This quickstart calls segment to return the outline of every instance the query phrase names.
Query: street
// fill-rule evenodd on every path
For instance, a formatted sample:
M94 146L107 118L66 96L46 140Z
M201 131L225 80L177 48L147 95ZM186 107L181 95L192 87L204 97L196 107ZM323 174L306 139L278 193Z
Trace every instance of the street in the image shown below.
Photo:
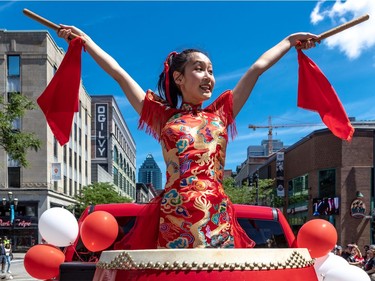
M27 281L38 280L30 276L25 270L23 260L24 262L24 253L14 253L14 258L11 263L10 269L13 280L23 281ZM0 280L11 280L8 275L4 274L0 274Z

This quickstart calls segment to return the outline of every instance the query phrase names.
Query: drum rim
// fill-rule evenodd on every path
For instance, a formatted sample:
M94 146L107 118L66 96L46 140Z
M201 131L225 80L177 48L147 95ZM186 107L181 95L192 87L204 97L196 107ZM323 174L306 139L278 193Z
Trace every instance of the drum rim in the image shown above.
M128 250L106 251L103 252L97 265L97 268L115 270L159 270L163 271L168 270L271 270L278 270L309 267L313 266L314 262L306 248L285 248L283 249L164 249L142 250Z

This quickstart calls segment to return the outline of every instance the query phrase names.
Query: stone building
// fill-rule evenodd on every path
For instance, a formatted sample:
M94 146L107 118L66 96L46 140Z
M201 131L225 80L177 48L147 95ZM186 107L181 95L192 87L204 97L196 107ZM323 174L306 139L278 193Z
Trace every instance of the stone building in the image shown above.
M19 163L9 158L6 152L0 148L0 193L5 200L5 210L3 206L0 227L0 235L11 236L16 251L27 248L40 241L38 234L38 219L44 211L52 207L67 207L74 202L73 196L78 193L81 187L91 183L91 148L90 143L91 121L91 100L85 89L81 86L79 90L79 112L75 113L70 140L67 144L61 147L57 142L52 133L40 108L27 112L23 119L14 123L22 130L35 133L42 142L42 146L37 152L31 151L28 154L29 167L25 168L21 167ZM64 56L64 51L58 46L47 31L10 31L0 30L0 82L1 96L6 101L13 92L18 92L26 96L35 102L44 90L54 75ZM18 198L14 222L11 227L9 220L8 204L14 202L7 198L8 192L12 192L13 199Z

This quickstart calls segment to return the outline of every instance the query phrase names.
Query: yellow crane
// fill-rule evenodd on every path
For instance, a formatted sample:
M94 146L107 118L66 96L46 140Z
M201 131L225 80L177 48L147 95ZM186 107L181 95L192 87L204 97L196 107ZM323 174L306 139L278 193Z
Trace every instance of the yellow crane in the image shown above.
M301 124L295 123L297 124L279 124L273 125L271 116L269 116L268 119L268 125L257 125L251 124L247 127L255 130L259 128L268 128L268 155L271 155L273 152L273 129L276 128L296 127L318 126L324 126L323 122L318 124L314 123L308 124L310 123Z

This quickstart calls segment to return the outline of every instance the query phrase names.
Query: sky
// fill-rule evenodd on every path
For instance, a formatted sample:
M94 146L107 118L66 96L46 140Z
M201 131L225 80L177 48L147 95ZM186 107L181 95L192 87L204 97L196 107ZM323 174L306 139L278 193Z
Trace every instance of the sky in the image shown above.
M29 1L0 1L0 29L14 30L48 30L59 46L66 50L68 44L53 31L22 14L22 10L26 8L53 22L77 26L90 36L99 45L117 60L120 65L135 79L144 90L156 90L158 77L162 70L165 57L172 51L181 51L186 48L197 48L207 53L212 61L216 83L211 102L226 89L232 89L244 73L259 56L290 34L301 31L319 34L362 15L369 14L370 20L324 40L316 48L304 51L321 69L333 86L349 117L354 117L358 120L375 120L375 0L311 1ZM237 166L246 160L246 150L249 145L260 145L261 141L267 139L268 130L264 128L248 129L248 125L267 126L270 115L274 127L273 138L281 141L286 145L292 145L313 131L322 127L307 124L322 124L318 114L297 107L298 66L296 49L291 49L281 60L260 77L249 99L236 119L238 136L228 144L226 168L235 171ZM99 68L89 54L82 53L82 83L90 95L114 95L136 143L137 172L148 153L152 154L165 176L165 167L159 143L143 131L137 129L138 115L128 102L119 86L112 78Z

